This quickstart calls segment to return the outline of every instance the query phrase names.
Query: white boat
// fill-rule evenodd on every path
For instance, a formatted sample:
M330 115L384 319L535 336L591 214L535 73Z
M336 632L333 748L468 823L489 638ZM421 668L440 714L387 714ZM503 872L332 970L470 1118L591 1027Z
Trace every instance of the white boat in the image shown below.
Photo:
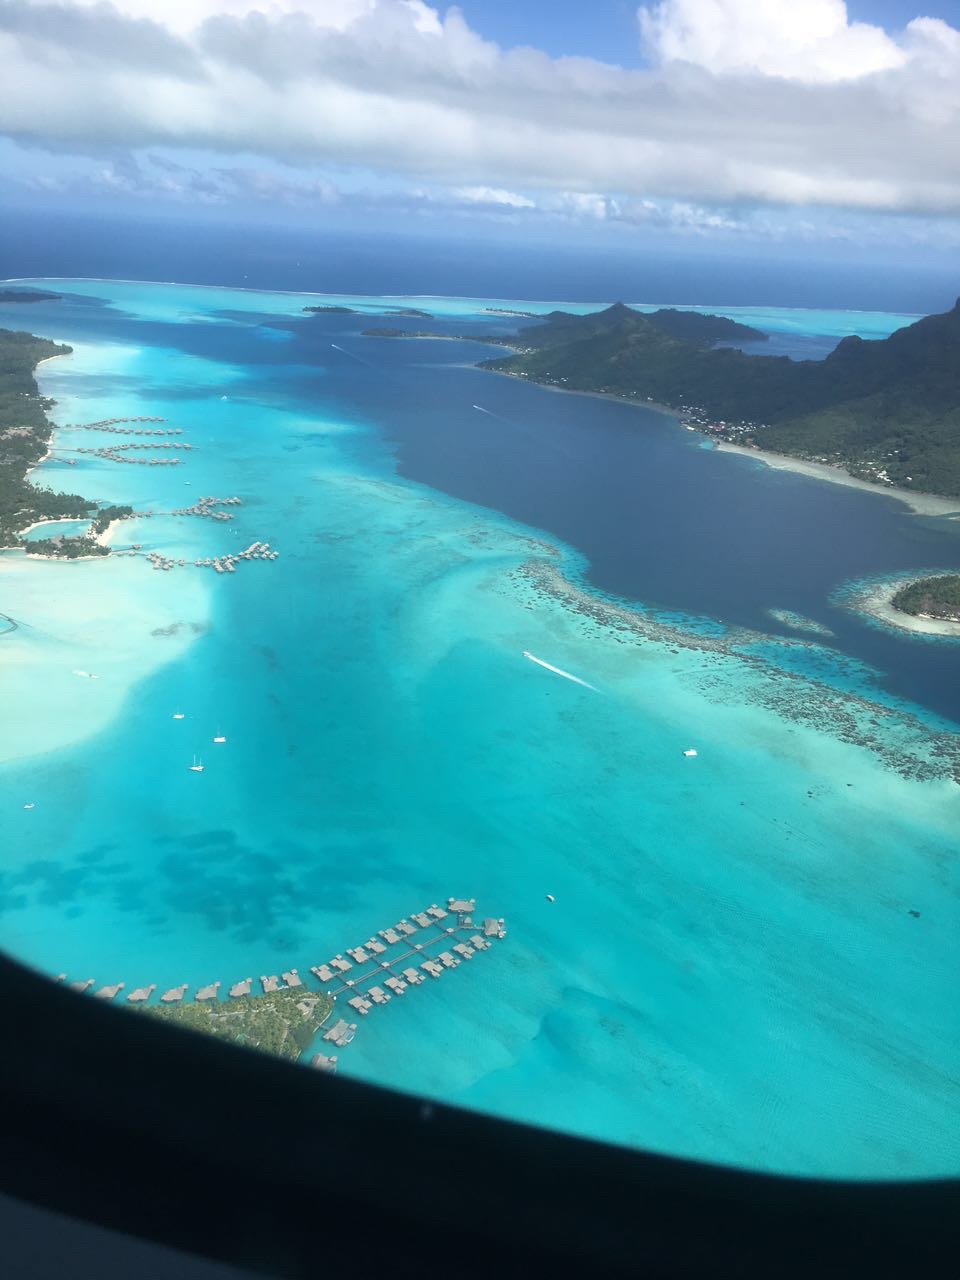
M179 711L173 714L173 720L181 720L185 718L183 713Z
M551 894L546 894L546 900L552 903L555 902L555 896Z
M698 753L696 749L691 748L683 750L683 755L688 758L697 757Z
M28 802L23 805L24 810L32 810L35 806L34 802Z
M227 742L226 736L219 732L213 738L213 742L218 744L222 744Z
M189 771L200 772L204 771L204 765L194 755L194 761L189 767Z

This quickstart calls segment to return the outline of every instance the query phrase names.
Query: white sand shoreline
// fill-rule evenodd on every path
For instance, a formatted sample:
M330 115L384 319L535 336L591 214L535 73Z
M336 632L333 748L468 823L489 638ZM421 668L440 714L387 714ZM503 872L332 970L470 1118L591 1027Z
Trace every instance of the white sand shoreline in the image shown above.
M915 514L927 516L960 516L960 499L953 499L933 494L914 492L891 486L887 487L856 478L841 468L827 464L808 461L788 455L723 441L716 441L717 451L750 457L776 470L788 470L814 478L894 499L908 505Z
M113 538L118 527L122 522L120 518L116 518L111 520L105 528L99 534L95 536L95 540L100 546L109 547L112 543Z
M796 457L725 441L693 428L695 433L710 441L718 451L752 458L774 469L792 471L798 474L900 501L909 507L914 514L931 517L952 517L960 519L960 498L954 499L934 494L911 491L892 486L884 486L854 477L840 467L809 461ZM493 373L537 386L544 390L614 401L642 409L650 410L672 418L679 424L681 415L678 410L652 400L640 400L609 392L590 391L544 383L503 370L482 369L479 364L475 364L482 372Z
M903 577L890 581L868 585L862 592L851 597L847 604L855 610L864 613L889 626L915 634L945 638L960 639L960 623L924 615L912 615L895 608L892 604L893 596L902 589L933 575L927 574L918 574L911 577Z

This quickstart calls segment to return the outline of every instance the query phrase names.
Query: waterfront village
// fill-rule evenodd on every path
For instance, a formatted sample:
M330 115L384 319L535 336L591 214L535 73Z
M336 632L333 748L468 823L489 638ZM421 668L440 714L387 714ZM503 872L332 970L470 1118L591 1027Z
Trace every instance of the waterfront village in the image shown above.
M76 536L56 535L50 538L22 542L28 555L40 558L89 558L111 554L141 556L157 571L188 567L188 559L171 557L155 550L145 551L141 543L133 543L121 548L112 548L107 542L114 526L125 520L151 518L155 516L194 517L223 522L233 520L233 514L221 508L242 506L242 498L235 496L200 496L192 505L166 510L136 510L130 506L112 506L97 511L86 531ZM176 466L185 461L185 454L197 447L186 441L171 438L184 435L182 428L167 427L164 417L108 418L86 423L65 423L67 430L99 432L141 439L95 447L79 447L73 450L50 444L46 455L75 466L79 457L88 456L120 464L150 466ZM256 560L274 561L280 554L267 541L255 540L242 550L219 555L193 558L192 568L211 568L219 574L233 573L241 562ZM179 450L178 456L149 456L150 451ZM37 521L20 534L43 525L47 521Z
M336 1072L339 1057L328 1049L343 1049L353 1041L359 1025L352 1017L363 1018L430 979L434 981L489 949L494 941L507 937L504 919L489 917L475 923L476 899L448 897L446 908L434 903L310 969L316 989L312 989L297 968L259 977L260 994L255 994L252 976L228 984L224 998L220 980L198 987L190 997L191 984L185 982L157 994L156 982L135 987L124 997L127 1004L168 1022L291 1060L299 1060L319 1034L327 1052L313 1053L309 1064L322 1071ZM63 972L56 977L74 991L114 1002L127 987L122 980L97 987L94 978L70 981Z

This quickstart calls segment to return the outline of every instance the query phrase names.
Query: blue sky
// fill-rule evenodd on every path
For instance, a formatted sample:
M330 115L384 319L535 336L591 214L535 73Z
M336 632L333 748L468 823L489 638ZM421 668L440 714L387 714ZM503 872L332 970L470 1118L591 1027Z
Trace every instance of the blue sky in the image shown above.
M577 242L707 244L742 252L749 245L817 246L817 252L936 255L956 265L960 237L960 0L849 0L462 0L458 7L421 0L258 0L0 0L0 204L60 209L125 208L186 217L294 220L319 227L412 225L445 233Z
M459 6L475 29L504 46L531 45L555 56L580 55L634 67L645 66L646 62L637 34L636 12L639 4L618 0L550 0L460 0ZM920 3L915 0L849 0L846 7L852 21L878 24L890 30L902 29L913 17L933 13L960 28L960 2Z

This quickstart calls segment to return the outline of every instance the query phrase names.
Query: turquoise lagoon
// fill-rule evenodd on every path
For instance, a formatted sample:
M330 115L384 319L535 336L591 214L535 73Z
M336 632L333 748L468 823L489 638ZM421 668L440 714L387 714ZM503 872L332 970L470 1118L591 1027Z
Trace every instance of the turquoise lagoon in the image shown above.
M957 725L883 694L869 672L806 640L769 637L702 617L660 614L590 589L580 553L535 528L401 477L379 423L357 407L333 371L340 353L302 368L282 361L290 336L269 321L296 318L308 297L129 283L57 281L67 302L0 317L73 344L75 353L39 369L59 424L142 414L165 416L196 447L183 467L124 467L68 452L105 439L63 426L37 480L158 514L122 526L116 540L191 561L266 540L282 554L221 577L206 568L155 572L139 557L63 565L0 555L0 683L0 804L4 817L0 942L44 973L163 988L308 968L447 894L477 896L479 913L506 917L509 937L485 954L369 1016L339 1060L346 1075L517 1119L639 1147L752 1168L843 1177L939 1176L960 1171L958 1006ZM229 524L161 514L211 494L244 498ZM586 690L522 659L524 649L591 682ZM455 318L509 301L430 300ZM253 335L265 352L261 363L229 356ZM391 377L360 353L358 378ZM867 318L867 333L897 328L898 318ZM405 301L363 299L372 312ZM700 466L733 465L699 452Z

